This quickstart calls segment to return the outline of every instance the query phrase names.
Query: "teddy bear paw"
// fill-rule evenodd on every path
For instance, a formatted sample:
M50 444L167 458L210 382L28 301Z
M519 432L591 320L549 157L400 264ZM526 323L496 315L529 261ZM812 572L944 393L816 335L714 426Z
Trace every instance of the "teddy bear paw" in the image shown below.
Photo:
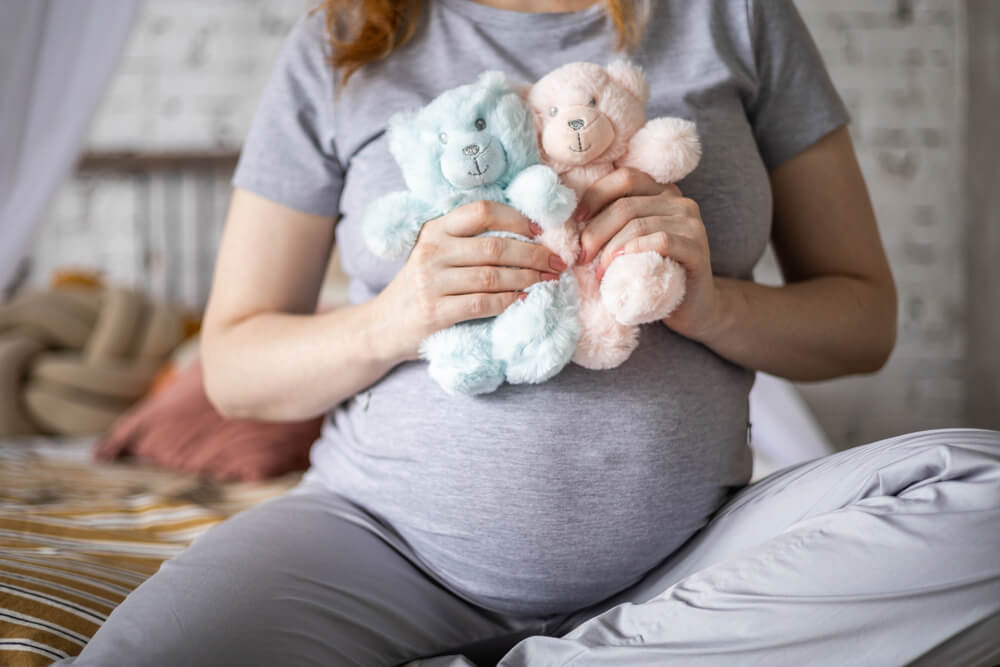
M423 341L420 348L421 357L428 361L428 371L432 378L449 394L475 395L495 391L504 380L504 363L492 356L490 338L491 322L463 322L432 334Z
M673 259L664 257L652 251L622 255L613 261L604 275L600 287L601 301L605 308L614 315L617 321L625 326L647 323L665 318L682 302L685 293L686 275L684 269Z
M559 177L551 168L541 165L534 165L521 170L505 191L510 203L527 217L536 222L545 230L558 227L570 218L577 205L577 198L573 191L560 183Z

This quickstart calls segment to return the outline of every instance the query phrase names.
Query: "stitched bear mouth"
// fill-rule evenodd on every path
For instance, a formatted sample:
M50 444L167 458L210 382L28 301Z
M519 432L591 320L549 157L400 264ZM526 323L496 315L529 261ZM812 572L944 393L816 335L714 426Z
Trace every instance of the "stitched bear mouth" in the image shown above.
M502 144L490 137L483 149L471 155L462 151L451 150L442 154L441 161L441 168L444 176L451 185L461 190L483 187L492 183L503 176L507 167L507 161Z
M477 171L475 172L467 172L468 175L476 177L485 175L488 170L490 165L488 163L484 168L480 166L478 162L478 158L472 158L475 167Z
M570 151L578 153L583 153L589 150L593 146L590 144L585 147L583 146L581 133L576 131L577 143L577 147L570 146L568 147Z

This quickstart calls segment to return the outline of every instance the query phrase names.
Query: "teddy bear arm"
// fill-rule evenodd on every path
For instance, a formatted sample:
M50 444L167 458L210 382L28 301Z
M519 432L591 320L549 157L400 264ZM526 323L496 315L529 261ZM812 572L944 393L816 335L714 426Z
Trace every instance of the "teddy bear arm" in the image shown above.
M364 215L362 226L366 243L371 251L378 256L390 259L394 259L404 256L414 246L421 227L426 221L436 216L433 207L408 191L392 192L377 199L369 205Z
M576 208L577 202L575 193L569 188L561 184L555 171L545 165L534 165L521 171L506 188L505 193L510 204L530 219L536 222L544 229L553 229L563 224Z
M630 139L627 154L617 162L615 166L635 168L648 174L660 183L674 183L688 175L697 165L701 156L701 146L697 131L694 123L680 118L664 117L651 120Z

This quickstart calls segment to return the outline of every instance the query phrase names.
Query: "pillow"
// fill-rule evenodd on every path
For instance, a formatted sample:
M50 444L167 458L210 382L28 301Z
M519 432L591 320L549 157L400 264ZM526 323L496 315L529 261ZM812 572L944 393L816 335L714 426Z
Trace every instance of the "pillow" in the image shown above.
M196 360L177 372L169 382L155 393L148 396L114 422L106 434L95 443L94 455L99 461L129 456L167 468L198 474L217 480L259 480L308 467L310 448L320 434L322 416L300 422L269 422L250 419L232 419L220 415L208 399L204 389L202 364Z

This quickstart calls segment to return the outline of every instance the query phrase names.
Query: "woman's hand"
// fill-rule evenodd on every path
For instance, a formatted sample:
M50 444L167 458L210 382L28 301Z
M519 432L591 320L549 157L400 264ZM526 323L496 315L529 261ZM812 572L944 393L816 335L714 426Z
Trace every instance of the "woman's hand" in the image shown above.
M591 185L584 193L577 210L577 220L582 222L590 218L581 236L581 265L599 257L597 271L599 280L614 259L621 254L654 251L665 257L671 257L685 268L687 280L685 298L673 313L663 321L671 330L698 341L708 338L720 319L718 312L720 301L717 287L712 273L707 236L698 205L691 199L683 197L677 185L660 185L644 172L628 168L619 168Z
M478 201L460 207L423 225L414 248L402 269L377 298L380 319L387 324L384 334L390 348L387 353L395 361L418 359L420 342L432 333L462 321L499 315L517 299L525 296L524 289L541 280L554 280L567 265L542 245L500 237L476 237L485 231L508 231L532 238L541 233L541 229L512 207L492 201Z

